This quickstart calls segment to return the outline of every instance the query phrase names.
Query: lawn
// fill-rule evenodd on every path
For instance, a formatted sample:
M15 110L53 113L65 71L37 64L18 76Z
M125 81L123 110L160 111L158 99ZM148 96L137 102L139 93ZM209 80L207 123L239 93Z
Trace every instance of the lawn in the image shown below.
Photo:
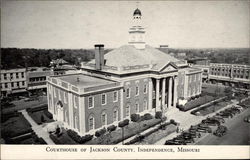
M48 111L46 110L39 110L41 111L29 112L28 112L32 119L39 125L43 123L53 122L54 120L53 121L52 117L48 117L46 112ZM43 119L41 118L43 115Z
M232 103L231 101L221 101L223 102L214 103L216 104L211 104L207 106L202 107L192 112L194 113L194 114L198 112L201 113L199 114L204 116L217 111L217 110L221 110L219 109L223 108Z
M24 117L21 113L13 117L11 117L3 123L1 125L1 131L2 137L6 137L10 138L14 137L31 132L32 132L31 126L28 121L24 118Z
M162 121L159 119L149 119L151 120L147 120L140 122L140 127L139 127L139 123L134 122L130 122L130 124L129 125L124 127L124 139L130 138L131 137L135 135L139 132L139 128L140 128L140 132L141 132L155 125L160 123ZM106 134L100 137L92 139L84 144L90 145L95 144L115 144L119 143L123 140L122 133L122 129L120 128L110 133L106 133Z
M180 110L185 111L187 111L200 106L201 105L205 104L212 101L213 99L214 101L214 97L206 95L202 95L202 96L195 99L191 100L188 102L183 106L178 106Z
M58 136L54 134L50 134L50 138L52 139L55 144L79 144L75 142L67 133L65 129L62 129L62 134L59 136Z
M168 125L167 125L165 130L159 129L155 132L151 134L150 135L145 137L141 142L136 142L135 145L144 145L153 144L160 140L161 139L176 131L176 125L170 124Z

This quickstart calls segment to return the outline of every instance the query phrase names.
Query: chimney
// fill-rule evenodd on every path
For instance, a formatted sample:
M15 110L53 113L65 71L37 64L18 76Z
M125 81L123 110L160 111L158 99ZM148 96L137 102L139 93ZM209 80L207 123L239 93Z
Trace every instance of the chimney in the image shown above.
M95 65L97 70L101 70L102 68L103 65L104 67L104 45L102 44L96 44L95 47L95 61L96 65Z
M168 54L169 52L169 48L168 47L170 46L166 45L160 45L160 50L161 50Z

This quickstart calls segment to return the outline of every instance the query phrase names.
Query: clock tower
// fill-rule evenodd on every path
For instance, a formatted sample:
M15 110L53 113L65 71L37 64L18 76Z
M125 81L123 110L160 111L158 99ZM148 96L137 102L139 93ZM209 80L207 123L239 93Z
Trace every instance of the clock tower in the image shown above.
M133 45L135 48L140 49L144 49L145 47L145 29L146 28L142 27L141 23L143 22L141 22L142 16L141 12L138 8L134 11L133 16L133 25L129 30L129 45Z

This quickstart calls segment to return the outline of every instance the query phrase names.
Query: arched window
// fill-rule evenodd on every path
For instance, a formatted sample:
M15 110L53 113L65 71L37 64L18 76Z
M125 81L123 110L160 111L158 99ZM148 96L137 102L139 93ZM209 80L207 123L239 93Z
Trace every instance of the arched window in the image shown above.
M113 122L118 121L118 109L116 107L113 111Z
M145 98L143 103L144 107L144 110L148 110L147 98L146 100Z
M126 118L127 117L131 116L130 115L130 104L127 104L126 108L125 109Z
M90 115L88 121L89 131L94 129L95 127L94 122L95 124L94 119L94 118L91 114L91 117Z
M101 115L101 120L102 126L107 125L107 114L103 111Z
M139 113L139 103L137 102L136 101L135 106L136 113Z

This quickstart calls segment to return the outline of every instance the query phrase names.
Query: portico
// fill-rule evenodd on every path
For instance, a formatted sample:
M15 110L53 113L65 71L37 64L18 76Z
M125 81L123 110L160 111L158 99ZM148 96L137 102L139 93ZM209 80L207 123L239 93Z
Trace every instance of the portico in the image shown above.
M156 78L152 78L152 83L153 97L152 95L153 103L153 108L155 108L155 111L166 111L164 110L169 109L172 107L176 107L177 97L177 90L176 92L177 84L177 77L176 75L173 75L169 76ZM150 95L149 98L151 98ZM151 86L150 84L149 87Z

